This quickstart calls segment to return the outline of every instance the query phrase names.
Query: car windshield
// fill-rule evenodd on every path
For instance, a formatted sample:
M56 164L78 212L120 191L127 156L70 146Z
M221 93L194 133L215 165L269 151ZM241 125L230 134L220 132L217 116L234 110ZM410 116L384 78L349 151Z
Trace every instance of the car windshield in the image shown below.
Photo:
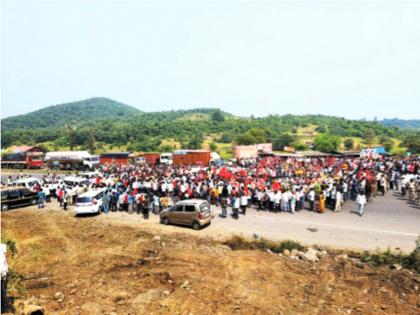
M92 202L92 198L90 197L78 197L76 201L76 203L88 203Z

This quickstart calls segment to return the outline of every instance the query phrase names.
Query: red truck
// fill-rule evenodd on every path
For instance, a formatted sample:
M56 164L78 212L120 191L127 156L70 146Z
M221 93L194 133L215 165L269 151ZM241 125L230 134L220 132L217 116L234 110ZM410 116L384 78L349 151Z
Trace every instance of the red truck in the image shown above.
M2 156L1 163L1 167L4 168L27 169L31 169L42 168L44 165L44 152L38 147L23 146L21 147L16 147L12 148L11 153L7 153Z
M209 166L211 159L211 152L206 150L178 150L173 153L173 165L198 165Z

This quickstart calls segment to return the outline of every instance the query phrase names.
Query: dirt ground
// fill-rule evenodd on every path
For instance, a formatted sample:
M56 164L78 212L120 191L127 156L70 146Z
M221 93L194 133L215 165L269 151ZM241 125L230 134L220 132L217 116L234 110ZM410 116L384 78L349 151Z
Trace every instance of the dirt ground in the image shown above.
M17 252L14 258L9 257L9 267L22 275L26 290L16 297L15 305L22 299L33 297L44 309L46 314L269 314L420 314L420 277L410 270L392 270L387 267L372 267L339 257L331 252L316 263L303 261L256 250L232 250L228 247L210 239L195 236L190 233L157 231L150 227L140 228L122 224L115 224L92 217L80 219L66 213L49 210L38 210L32 207L2 213L2 234L4 238L13 239L16 243Z

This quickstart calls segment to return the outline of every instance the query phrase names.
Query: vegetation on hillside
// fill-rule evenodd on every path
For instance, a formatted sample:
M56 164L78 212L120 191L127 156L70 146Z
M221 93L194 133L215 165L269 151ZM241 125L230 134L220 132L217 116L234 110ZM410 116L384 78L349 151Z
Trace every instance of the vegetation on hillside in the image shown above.
M2 148L22 144L42 144L53 150L71 147L89 149L96 152L123 148L132 151L169 151L175 148L201 148L205 138L211 136L208 147L217 148L219 143L251 144L265 142L272 142L275 150L282 150L285 145L292 145L300 149L306 149L310 146L322 151L329 152L343 146L352 150L351 139L362 138L365 145L380 141L387 142L391 149L394 144L387 141L392 138L402 140L402 143L414 151L418 150L417 131L402 131L396 127L388 127L377 122L347 119L320 115L271 115L259 118L236 117L217 109L197 109L146 113L126 105L104 98L94 98L89 100L53 106L25 115L2 119Z

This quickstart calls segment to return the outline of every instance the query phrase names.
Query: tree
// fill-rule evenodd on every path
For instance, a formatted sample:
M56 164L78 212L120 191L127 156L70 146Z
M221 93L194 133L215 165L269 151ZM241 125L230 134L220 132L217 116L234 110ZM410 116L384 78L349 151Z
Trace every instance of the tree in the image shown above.
M293 143L294 139L294 137L286 133L282 133L284 134L280 134L273 142L273 146L275 150L283 150L285 146L289 146Z
M88 131L88 144L89 150L91 154L94 154L96 150L96 144L92 128L89 128Z
M420 131L414 131L416 132L411 132L407 135L404 138L401 144L401 146L405 146L409 152L416 154L416 153L420 153Z
M314 143L315 145L316 150L318 150L322 152L330 153L336 150L337 150L338 147L340 143L340 139L339 137L326 134L319 134L315 139Z
M217 146L215 142L211 142L209 145L210 150L212 151L216 151L217 150Z
M368 128L368 129L365 130L363 134L363 138L367 141L368 144L372 144L375 136L375 133L373 129Z
M237 138L237 143L241 145L247 145L261 143L265 143L267 140L266 136L266 132L264 129L258 128L251 128L246 132L241 135Z
M389 139L384 142L382 142L382 144L387 152L391 152L392 148L393 150L394 145L394 141L390 139Z
M214 111L211 116L212 121L217 122L221 122L225 120L225 116L224 115L220 109L218 109Z
M76 125L74 122L70 122L72 123L65 124L65 130L67 131L68 139L69 143L70 151L73 151L75 143L76 129Z
M352 150L354 147L354 142L352 138L346 138L344 141L344 146L346 150Z

